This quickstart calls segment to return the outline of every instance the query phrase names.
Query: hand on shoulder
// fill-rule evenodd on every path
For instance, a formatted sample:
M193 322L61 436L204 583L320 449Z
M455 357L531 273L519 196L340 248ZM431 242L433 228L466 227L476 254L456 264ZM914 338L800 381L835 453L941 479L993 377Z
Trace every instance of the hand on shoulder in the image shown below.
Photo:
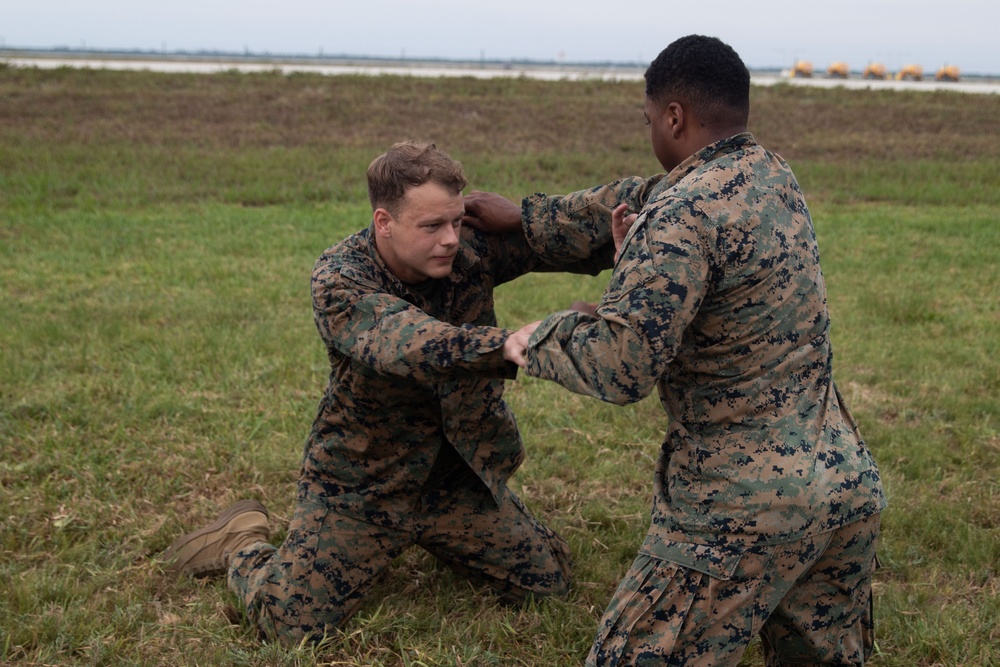
M472 191L464 197L465 213L462 223L485 232L492 233L507 233L521 230L521 209L520 205L496 193L479 191Z

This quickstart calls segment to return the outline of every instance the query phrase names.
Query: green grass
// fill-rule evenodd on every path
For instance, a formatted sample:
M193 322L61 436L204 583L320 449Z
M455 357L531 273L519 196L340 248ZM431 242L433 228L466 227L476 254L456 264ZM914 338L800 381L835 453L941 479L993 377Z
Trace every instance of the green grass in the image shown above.
M178 535L205 522L230 501L249 496L265 501L280 527L289 519L301 451L328 369L312 320L307 279L320 251L369 221L362 174L373 156L405 135L433 139L466 164L472 187L509 194L568 191L626 174L655 172L641 120L641 84L572 83L222 74L206 76L0 68L0 441L0 664L475 665L580 665L603 609L646 532L654 460L666 423L655 397L625 409L596 402L528 377L509 384L508 395L525 437L529 457L513 482L530 507L569 540L578 579L569 597L510 609L414 549L397 559L360 615L322 646L287 649L258 643L221 581L176 580L164 574L155 557ZM778 88L754 90L753 132L790 160L808 196L818 232L833 321L836 376L880 465L892 505L884 514L876 608L879 650L874 665L1000 665L1000 525L998 397L1000 393L1000 233L996 224L1000 184L1000 100L988 96ZM501 322L515 326L579 299L598 299L606 278L528 276L499 290ZM755 645L743 664L763 664Z
M995 221L996 207L971 204L961 208L933 208L896 205L849 207L815 212L824 222L824 263L831 292L841 384L877 457L891 498L882 550L883 570L880 574L881 645L895 664L995 664L1000 658L997 640L1000 629L1000 597L995 579L1000 558L1000 490L995 473L1000 453L997 398L1000 393L1000 340L995 333L1000 307L1000 268L996 260L1000 237Z

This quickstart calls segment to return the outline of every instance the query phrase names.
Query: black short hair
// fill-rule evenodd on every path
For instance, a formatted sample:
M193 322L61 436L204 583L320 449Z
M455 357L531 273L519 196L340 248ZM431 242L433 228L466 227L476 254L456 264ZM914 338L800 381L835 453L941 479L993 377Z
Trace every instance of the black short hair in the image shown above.
M654 59L645 72L646 96L655 103L675 101L690 105L698 117L707 125L726 127L739 124L746 125L749 113L750 74L747 68L734 49L717 38L700 35L689 35L673 41Z

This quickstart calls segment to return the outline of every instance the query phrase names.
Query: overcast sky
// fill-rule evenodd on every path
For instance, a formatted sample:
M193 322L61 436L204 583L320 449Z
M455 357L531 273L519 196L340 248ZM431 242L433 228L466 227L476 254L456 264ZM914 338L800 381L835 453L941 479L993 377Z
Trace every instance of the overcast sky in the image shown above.
M996 0L899 0L841 1L732 0L673 2L642 0L353 0L169 0L149 3L142 0L0 0L0 45L7 47L61 47L106 49L246 51L277 54L429 57L453 59L600 61L647 63L674 38L691 33L714 35L733 45L750 68L789 67L796 59L809 60L819 71L835 60L844 60L857 71L873 60L894 69L913 62L931 73L946 63L956 65L965 73L1000 74L997 28L1000 23L1000 3Z

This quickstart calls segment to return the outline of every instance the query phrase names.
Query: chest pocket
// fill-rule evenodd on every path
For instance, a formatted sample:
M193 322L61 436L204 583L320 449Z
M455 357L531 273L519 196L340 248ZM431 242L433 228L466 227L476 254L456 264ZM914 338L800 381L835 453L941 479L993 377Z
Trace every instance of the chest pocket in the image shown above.
M467 285L457 294L450 310L449 319L453 324L472 324L478 326L496 326L496 319L492 294L486 292L481 289Z

